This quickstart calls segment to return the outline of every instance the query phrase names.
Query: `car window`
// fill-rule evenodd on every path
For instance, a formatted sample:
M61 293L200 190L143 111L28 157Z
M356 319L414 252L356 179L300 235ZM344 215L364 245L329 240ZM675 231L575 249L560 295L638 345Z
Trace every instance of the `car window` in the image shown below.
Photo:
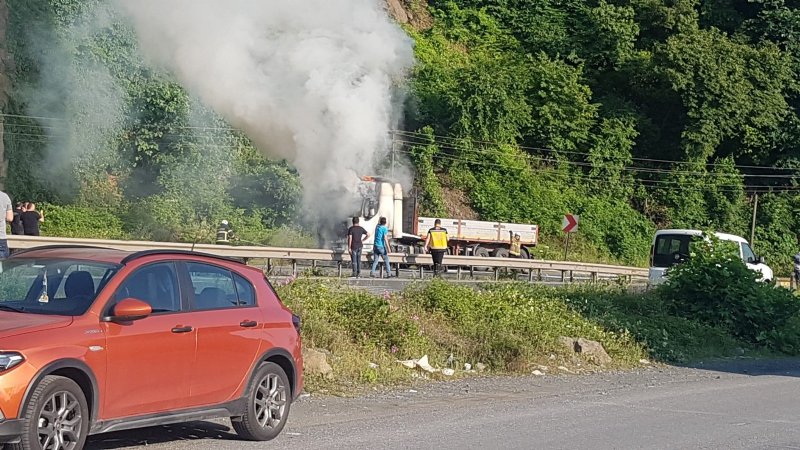
M188 263L187 266L194 293L194 307L200 310L217 309L235 307L239 303L232 273L226 269L211 265L199 263Z
M234 274L235 285L238 297L238 304L241 306L251 306L256 304L255 299L255 294L253 285L243 277L237 274Z
M117 270L119 266L103 263L62 259L34 259L20 258L7 260L0 263L0 304L28 313L39 314L70 315L82 315L93 303L97 294L109 279Z
M753 251L750 246L746 243L742 243L742 254L743 260L747 263L755 264L756 262L756 257Z
M126 298L133 298L149 303L154 313L177 312L181 310L180 293L176 268L173 262L151 264L137 270L128 276L119 287L114 296L114 304Z

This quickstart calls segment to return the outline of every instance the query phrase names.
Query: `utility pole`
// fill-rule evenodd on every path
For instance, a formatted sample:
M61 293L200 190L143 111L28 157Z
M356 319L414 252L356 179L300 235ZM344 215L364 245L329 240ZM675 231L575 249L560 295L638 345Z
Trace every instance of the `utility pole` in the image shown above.
M751 228L750 241L751 248L754 246L754 237L756 222L757 211L758 205L758 194L757 190L754 194L754 199Z

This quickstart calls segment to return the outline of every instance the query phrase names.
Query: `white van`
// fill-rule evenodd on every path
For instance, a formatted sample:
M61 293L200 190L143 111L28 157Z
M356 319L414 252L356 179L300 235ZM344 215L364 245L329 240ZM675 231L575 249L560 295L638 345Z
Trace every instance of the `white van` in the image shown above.
M688 259L691 251L690 246L691 242L702 238L703 232L698 230L682 229L657 230L652 244L649 274L649 281L651 285L663 283L667 269ZM761 281L769 282L773 280L773 270L764 263L764 258L756 256L749 244L744 238L734 235L722 233L714 233L718 239L735 243L737 247L739 255L749 268L761 274Z

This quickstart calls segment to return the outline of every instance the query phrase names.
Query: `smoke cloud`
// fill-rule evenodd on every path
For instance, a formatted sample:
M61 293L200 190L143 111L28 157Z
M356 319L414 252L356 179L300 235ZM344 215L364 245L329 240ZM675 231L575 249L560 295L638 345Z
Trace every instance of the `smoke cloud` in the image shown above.
M387 131L396 126L401 81L413 62L412 41L386 14L383 0L226 0L119 0L116 4L133 22L143 52L151 62L173 73L182 85L235 127L243 130L268 157L286 159L299 170L305 190L306 204L323 216L346 216L350 211L339 211L341 194L353 188L356 176L372 173L379 158L385 157L389 146Z

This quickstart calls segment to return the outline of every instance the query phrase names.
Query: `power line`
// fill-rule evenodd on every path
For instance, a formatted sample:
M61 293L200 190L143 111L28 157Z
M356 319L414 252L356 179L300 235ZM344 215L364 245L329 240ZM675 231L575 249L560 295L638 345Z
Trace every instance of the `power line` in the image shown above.
M621 166L614 169L631 172L638 172L660 174L728 178L773 178L793 180L800 179L800 175L787 175L767 174L763 175L749 174L733 174L714 172L703 172L674 170L656 169L644 167L626 166ZM477 155L490 155L504 157L519 160L535 161L556 164L562 164L586 168L594 168L598 165L589 162L549 159L539 156L527 154L519 154L515 155L498 151L484 150L477 150L444 144L437 144L438 148L469 153L473 153ZM413 141L397 140L394 142L416 145Z
M467 139L456 138L438 135L432 135L416 132L397 130L390 130L389 134L403 135L412 138L422 140L418 143L422 145L431 145L430 138L434 138L434 145L438 141L449 141L459 143L465 141L477 144L499 147L512 144L503 144L495 142ZM532 151L536 151L559 154L570 154L584 156L591 156L590 152L582 152L563 150L556 150L549 148L535 147L513 144L513 146L520 149ZM686 161L658 159L637 157L631 157L632 160L638 161L671 164L679 164L686 165L691 163ZM789 170L796 171L799 169L793 168L784 168L767 166L745 165L733 165L733 167L740 168L744 168L770 170ZM729 165L717 163L706 163L703 165L712 166L723 166L727 167Z
M734 184L713 184L715 190L719 192L739 193L740 192L774 192L778 191L783 192L787 191L800 192L800 187L778 186L761 185L755 186L749 186ZM682 191L691 190L699 192L706 192L710 189L697 188L693 186L687 186L678 181L668 180L654 180L637 178L633 177L631 180L638 183L658 185L664 184L673 186L650 186L665 190L669 190ZM461 158L445 155L433 155L433 158L454 161L491 167L510 168L506 165L480 160ZM571 173L564 174L563 178L575 178L593 181L603 181L608 179L605 177ZM558 175L558 172L551 170L547 171L539 170L529 167L529 168L537 173L542 174ZM410 155L411 152L404 150L399 150L398 153Z

